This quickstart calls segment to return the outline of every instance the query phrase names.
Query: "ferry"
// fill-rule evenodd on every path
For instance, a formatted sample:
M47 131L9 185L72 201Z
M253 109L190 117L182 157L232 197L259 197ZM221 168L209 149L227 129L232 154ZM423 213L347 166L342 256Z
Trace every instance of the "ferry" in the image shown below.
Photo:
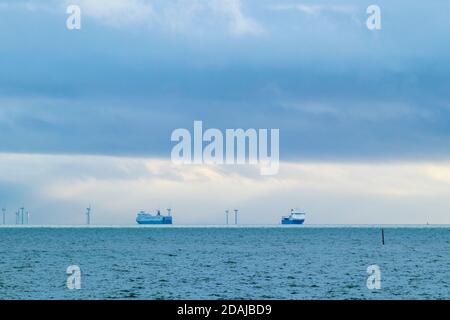
M162 215L160 211L161 210L157 210L155 214L148 213L144 211L142 211L137 214L136 221L139 224L150 224L154 225L167 224L172 224L172 222L171 209L167 209L168 213L167 215Z
M285 225L290 224L304 224L305 218L305 213L303 212L301 212L295 209L291 209L290 214L287 216L283 216L281 220L281 224Z

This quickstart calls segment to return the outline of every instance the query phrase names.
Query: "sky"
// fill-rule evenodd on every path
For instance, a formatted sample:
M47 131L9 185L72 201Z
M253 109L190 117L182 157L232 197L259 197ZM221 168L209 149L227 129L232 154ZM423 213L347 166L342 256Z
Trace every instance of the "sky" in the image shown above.
M425 4L421 1L386 1L336 0L332 1L218 0L47 0L0 0L0 206L7 208L7 221L13 223L15 210L23 205L30 211L32 224L83 224L85 206L92 205L94 224L133 224L137 211L173 207L175 224L224 224L224 210L239 208L241 223L275 224L293 206L307 212L307 224L391 223L450 223L450 79L449 2L437 0ZM254 166L173 165L170 158L172 131L178 128L192 129L194 120L202 120L205 128L280 128L280 172L273 176L261 176ZM371 3L381 7L382 30L368 30L366 9ZM66 29L67 6L72 4L81 7L81 30Z

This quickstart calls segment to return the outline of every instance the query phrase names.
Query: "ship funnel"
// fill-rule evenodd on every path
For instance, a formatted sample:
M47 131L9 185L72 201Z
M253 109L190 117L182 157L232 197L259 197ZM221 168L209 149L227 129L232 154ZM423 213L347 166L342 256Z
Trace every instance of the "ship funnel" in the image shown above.
M167 209L168 215L169 216L171 216L171 213L172 209L170 208Z

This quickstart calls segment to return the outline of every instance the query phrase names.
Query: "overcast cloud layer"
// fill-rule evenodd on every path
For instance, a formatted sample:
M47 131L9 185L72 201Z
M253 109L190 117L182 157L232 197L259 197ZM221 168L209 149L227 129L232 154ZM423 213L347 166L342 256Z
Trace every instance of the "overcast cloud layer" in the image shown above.
M360 1L241 1L237 0L175 1L113 0L109 1L73 0L82 7L82 30L69 32L65 27L65 1L0 1L0 22L0 131L5 138L0 145L1 151L125 155L168 156L171 146L169 142L170 132L175 128L192 126L193 119L203 120L206 127L231 128L281 128L281 156L285 159L371 159L375 158L404 159L448 159L450 147L449 60L450 42L446 41L450 27L446 13L450 11L450 4L444 0L424 4L418 1L377 1L382 8L382 31L372 32L365 27L366 4Z

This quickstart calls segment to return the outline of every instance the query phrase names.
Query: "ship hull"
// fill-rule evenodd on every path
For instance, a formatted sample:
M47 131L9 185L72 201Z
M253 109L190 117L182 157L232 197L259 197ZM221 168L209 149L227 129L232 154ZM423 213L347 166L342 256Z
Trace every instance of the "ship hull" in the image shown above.
M165 216L157 215L157 216L146 214L141 214L136 218L136 222L139 224L146 225L171 225L172 223L172 217L170 216Z
M172 221L137 221L138 224L143 225L171 225L172 223Z
M304 224L305 219L282 219L281 224L286 225L300 225Z

